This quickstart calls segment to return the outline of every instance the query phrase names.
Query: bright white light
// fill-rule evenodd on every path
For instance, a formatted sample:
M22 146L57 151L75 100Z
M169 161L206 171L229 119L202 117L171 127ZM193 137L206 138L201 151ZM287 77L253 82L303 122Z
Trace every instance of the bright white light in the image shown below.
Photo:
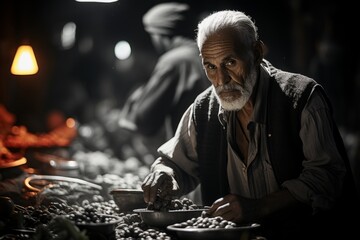
M81 126L79 129L79 131L80 135L86 138L89 138L93 136L94 132L92 128L88 126Z
M92 2L105 3L109 3L116 2L119 0L75 0L78 2Z
M72 22L68 22L70 23L65 24L62 31L61 38L61 43L63 48L65 49L69 49L75 44L76 34L76 24Z
M131 48L129 43L125 41L120 41L116 44L115 49L115 56L120 60L124 60L130 57L131 53Z

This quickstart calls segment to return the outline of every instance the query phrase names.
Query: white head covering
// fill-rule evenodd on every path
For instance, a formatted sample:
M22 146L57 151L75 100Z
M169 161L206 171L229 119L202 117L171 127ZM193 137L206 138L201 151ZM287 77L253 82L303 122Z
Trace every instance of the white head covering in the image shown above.
M155 6L148 11L143 17L143 23L146 31L152 34L159 34L172 36L175 35L182 35L187 28L189 28L186 23L189 16L188 16L190 8L188 4L173 2L166 3L162 3Z

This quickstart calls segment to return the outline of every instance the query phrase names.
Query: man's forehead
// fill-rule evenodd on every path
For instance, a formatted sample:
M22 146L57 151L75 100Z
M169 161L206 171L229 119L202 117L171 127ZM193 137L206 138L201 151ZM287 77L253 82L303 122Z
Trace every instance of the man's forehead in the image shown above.
M232 29L227 28L225 29L221 29L215 32L208 36L203 45L203 48L209 46L207 45L226 43L234 43L236 38L235 31Z
M235 44L235 40L233 36L227 31L221 31L211 36L205 41L201 50L201 57L204 58L212 58L227 55L233 53L235 49L234 50Z

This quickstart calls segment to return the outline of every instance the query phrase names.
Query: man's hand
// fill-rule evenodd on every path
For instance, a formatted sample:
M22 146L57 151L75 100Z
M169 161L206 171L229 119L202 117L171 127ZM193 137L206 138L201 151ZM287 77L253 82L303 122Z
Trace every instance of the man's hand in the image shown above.
M289 210L304 208L304 204L294 198L291 194L287 189L280 189L282 190L273 193L263 198L259 199L251 199L232 194L227 195L215 201L207 212L210 216L222 216L224 219L236 222L237 223L246 223L257 222L262 219L276 213L289 213Z
M229 194L215 201L212 205L207 211L207 214L214 217L216 216L220 216L227 220L232 221L238 223L247 223L251 222L256 221L259 214L259 210L258 206L259 204L259 200L253 199L249 199L232 194Z
M147 203L154 203L157 195L161 198L164 199L170 199L179 191L179 187L177 182L173 176L173 175L167 172L163 171L155 170L155 171L149 174L144 180L142 184L142 188L144 192L144 201Z

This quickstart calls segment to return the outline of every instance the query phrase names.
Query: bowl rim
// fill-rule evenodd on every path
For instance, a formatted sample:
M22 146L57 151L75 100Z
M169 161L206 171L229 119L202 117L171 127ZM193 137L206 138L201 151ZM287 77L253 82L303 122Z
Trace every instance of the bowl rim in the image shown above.
M158 213L162 214L173 213L182 213L197 212L206 210L206 208L192 209L182 209L170 210L164 211L154 210L150 210L146 208L141 208L137 209L134 209L133 212L140 213Z
M236 231L249 230L259 228L261 225L258 223L249 223L249 224L237 226L232 228L200 228L192 227L186 228L176 227L175 224L174 224L167 226L167 229L173 231L185 232L189 232L193 233L193 232L197 233L206 232L222 232L226 231L227 232Z
M16 166L25 165L23 164L27 163L27 158L25 157L20 157L22 158L9 160L4 161L0 161L0 169L5 168L18 167Z
M30 184L33 181L37 181L35 180L43 181L47 181L50 183L51 181L55 181L71 182L88 186L94 188L98 190L102 190L102 186L93 183L79 178L69 177L57 175L38 175L34 174L25 178L23 182L26 188L32 191L36 192L40 192L42 190Z
M139 189L135 189L123 188L114 188L116 189L112 189L110 192L110 194L123 193L142 193L143 195L143 190Z

